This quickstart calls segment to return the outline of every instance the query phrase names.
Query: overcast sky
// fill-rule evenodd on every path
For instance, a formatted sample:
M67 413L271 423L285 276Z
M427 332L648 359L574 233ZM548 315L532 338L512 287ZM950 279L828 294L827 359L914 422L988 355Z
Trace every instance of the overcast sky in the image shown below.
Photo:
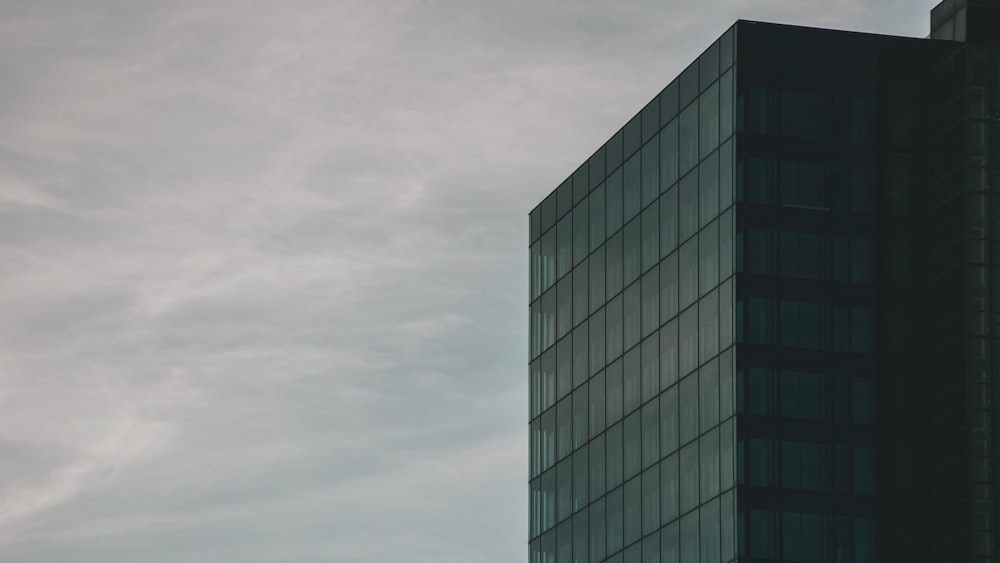
M158 0L0 0L0 562L192 562L507 563L527 560L527 212L737 18L925 36L931 0L587 0Z

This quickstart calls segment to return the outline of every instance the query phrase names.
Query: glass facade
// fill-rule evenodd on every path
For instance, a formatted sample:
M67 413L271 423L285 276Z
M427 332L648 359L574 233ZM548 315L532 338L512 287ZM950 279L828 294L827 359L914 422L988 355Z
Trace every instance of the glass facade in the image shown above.
M726 33L556 190L531 214L531 468L531 562L617 562L728 561L736 558L736 474L734 321L734 217L735 27Z
M1000 48L740 21L728 30L530 213L530 562L539 563L997 561L999 506L992 486L1000 436L999 345L992 327L1000 327L1000 263L1000 201L990 188L1000 180ZM934 27L958 35L957 12L976 14L976 0L956 0L948 10L935 9Z

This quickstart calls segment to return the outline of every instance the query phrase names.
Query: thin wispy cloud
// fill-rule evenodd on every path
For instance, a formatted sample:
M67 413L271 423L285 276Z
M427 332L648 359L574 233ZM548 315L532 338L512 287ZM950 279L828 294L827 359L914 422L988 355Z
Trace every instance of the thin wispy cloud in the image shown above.
M0 10L0 312L0 559L23 562L100 561L327 562L505 562L525 560L527 545L526 231L528 210L738 17L922 36L930 3L791 0L698 3L409 0L401 1L171 2L12 0Z

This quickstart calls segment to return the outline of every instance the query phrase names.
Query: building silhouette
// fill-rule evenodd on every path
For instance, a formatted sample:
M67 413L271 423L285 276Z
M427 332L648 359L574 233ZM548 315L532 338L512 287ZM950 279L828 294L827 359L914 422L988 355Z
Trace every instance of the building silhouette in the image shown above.
M530 563L819 562L1000 562L996 476L1000 471L1000 59L1000 1L946 0L932 10L930 38L908 38L738 21L530 213Z

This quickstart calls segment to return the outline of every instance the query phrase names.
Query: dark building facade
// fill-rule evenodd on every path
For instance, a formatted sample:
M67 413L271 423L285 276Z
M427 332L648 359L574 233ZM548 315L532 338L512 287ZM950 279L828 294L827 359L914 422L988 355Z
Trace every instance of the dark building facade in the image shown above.
M1000 459L1000 365L1000 244L1000 144L1000 2L953 1L933 9L931 39L904 38L741 21L736 23L530 213L530 562L535 563L811 562L999 562L995 468Z

